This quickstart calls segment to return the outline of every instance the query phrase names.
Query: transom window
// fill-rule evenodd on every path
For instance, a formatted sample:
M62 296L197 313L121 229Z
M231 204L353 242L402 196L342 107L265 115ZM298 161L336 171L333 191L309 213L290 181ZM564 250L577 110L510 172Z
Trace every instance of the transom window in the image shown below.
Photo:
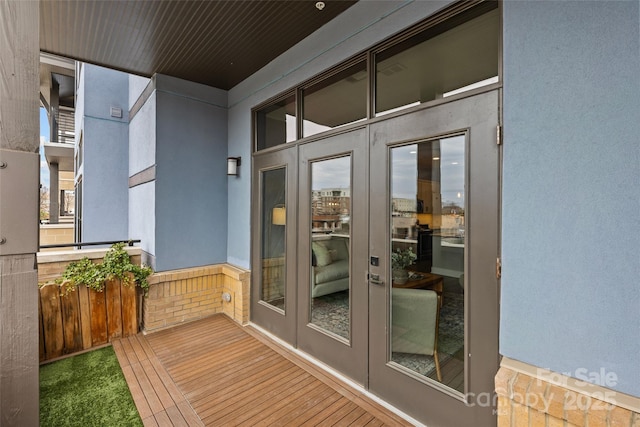
M367 119L367 69L365 60L356 64L321 81L302 90L303 108L303 137L309 136L348 124Z
M362 60L349 65L354 59L336 66L335 72L328 72L305 83L255 110L256 147L258 151L278 146L333 129L454 95L494 83L499 82L499 57L500 21L497 2L488 1L469 8L445 19L432 18L373 48L361 56Z

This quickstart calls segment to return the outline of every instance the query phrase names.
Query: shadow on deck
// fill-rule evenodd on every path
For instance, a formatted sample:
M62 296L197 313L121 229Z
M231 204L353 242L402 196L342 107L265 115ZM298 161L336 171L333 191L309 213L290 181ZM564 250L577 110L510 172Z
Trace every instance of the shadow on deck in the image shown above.
M251 327L242 328L222 314L145 336L141 334L116 341L113 345L139 412L145 426L233 426L237 425L254 426L290 425L295 426L407 426L411 424L384 408L358 391L326 373L307 361L268 339Z

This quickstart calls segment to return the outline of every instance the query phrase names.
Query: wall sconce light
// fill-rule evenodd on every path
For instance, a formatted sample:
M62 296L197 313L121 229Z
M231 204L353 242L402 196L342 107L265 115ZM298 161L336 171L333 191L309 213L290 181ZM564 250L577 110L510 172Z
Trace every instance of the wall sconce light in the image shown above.
M230 176L238 176L238 168L241 164L241 157L228 157L227 160L227 175Z
M272 213L272 224L275 225L282 225L282 226L286 225L286 207L283 205L277 205L273 208Z

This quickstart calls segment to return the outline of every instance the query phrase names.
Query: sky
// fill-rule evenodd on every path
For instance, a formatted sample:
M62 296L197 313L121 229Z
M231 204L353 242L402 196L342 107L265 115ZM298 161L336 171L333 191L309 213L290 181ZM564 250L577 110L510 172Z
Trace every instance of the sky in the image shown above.
M439 165L440 171L440 192L443 202L454 202L464 206L465 188L465 137L461 135L439 139L440 158L433 158L434 165ZM393 198L404 198L411 199L416 197L418 181L417 144L413 144L391 148L391 186ZM419 144L431 144L430 140Z
M50 188L49 169L46 160L44 156L44 148L43 144L49 141L50 128L49 127L48 117L45 109L41 107L40 110L40 184L45 187Z
M350 188L351 168L351 156L344 156L346 157L341 157L312 163L312 177L313 181L312 186L312 190L318 190L332 188Z
M440 167L440 192L443 202L454 202L464 206L465 190L465 139L462 135L438 139L440 150L440 158L434 159L434 164ZM418 176L417 153L417 143L395 147L391 151L391 185L393 198L400 198L415 199L417 194ZM312 190L318 190L330 188L350 188L351 170L351 156L345 156L326 160L312 162ZM420 144L432 144L429 140Z

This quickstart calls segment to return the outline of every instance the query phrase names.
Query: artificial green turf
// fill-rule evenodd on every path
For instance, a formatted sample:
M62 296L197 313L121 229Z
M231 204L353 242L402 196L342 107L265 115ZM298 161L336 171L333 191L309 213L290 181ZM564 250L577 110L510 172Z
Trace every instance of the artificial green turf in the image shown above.
M40 367L40 427L53 426L143 426L113 349L110 345L104 348L44 365Z

